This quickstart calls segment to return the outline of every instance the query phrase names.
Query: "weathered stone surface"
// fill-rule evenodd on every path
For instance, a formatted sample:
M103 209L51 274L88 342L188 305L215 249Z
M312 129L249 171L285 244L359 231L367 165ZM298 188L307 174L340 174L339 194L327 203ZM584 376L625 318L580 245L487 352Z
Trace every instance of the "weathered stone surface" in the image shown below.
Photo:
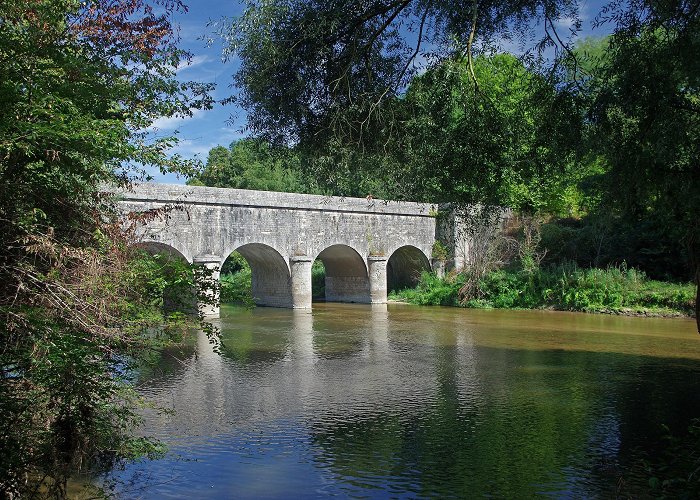
M327 300L380 303L386 301L387 285L387 263L391 262L392 276L420 272L420 266L429 267L432 247L437 237L436 206L428 204L259 191L144 183L135 185L132 190L120 193L119 208L125 212L164 209L162 217L157 217L142 227L140 235L144 244L175 250L190 262L207 260L207 267L219 272L210 255L219 256L219 266L234 251L240 252L252 266L254 299L261 305L302 308L311 307L311 264L317 257L325 263L327 277ZM207 315L216 315L217 311L207 310ZM389 260L398 249L397 258Z

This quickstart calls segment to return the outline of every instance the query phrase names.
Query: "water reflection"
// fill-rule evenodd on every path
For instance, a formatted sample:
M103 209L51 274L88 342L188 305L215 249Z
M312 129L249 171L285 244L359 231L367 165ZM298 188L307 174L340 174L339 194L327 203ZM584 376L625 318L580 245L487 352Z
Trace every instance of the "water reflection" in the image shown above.
M472 496L521 497L542 494L571 497L614 496L618 478L626 476L639 453L659 436L661 421L679 429L694 415L700 415L700 347L689 322L524 312L467 311L454 309L323 304L310 311L263 309L225 309L220 324L223 334L223 356L215 354L204 335L197 338L195 350L183 353L183 362L144 382L141 390L158 406L175 410L173 414L147 413L144 432L167 441L172 451L164 460L131 465L113 477L137 480L119 490L123 497L136 496L134 488L147 487L148 497L189 496L200 498L318 496L329 494L371 497Z

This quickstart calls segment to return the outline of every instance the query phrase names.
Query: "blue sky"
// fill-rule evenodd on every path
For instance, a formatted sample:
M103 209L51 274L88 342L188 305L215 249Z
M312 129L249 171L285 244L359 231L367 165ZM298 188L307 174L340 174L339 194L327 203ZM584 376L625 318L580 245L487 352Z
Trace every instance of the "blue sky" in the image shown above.
M177 15L176 20L180 27L181 47L193 53L191 64L178 69L178 78L184 81L196 81L216 84L214 98L218 101L230 95L232 77L237 67L237 61L233 60L226 62L222 61L222 44L214 34L214 28L208 25L213 22L222 22L241 13L244 7L243 0L189 0L189 12ZM180 143L171 151L187 158L198 157L205 161L209 150L218 145L228 146L231 142L245 136L241 130L245 124L245 115L243 111L231 105L225 106L217 103L212 110L195 112L191 118L164 118L157 120L154 124L156 135L172 135L176 130ZM581 0L581 16L583 23L583 30L581 36L605 34L603 29L592 30L591 23L605 0ZM187 179L171 174L162 174L156 171L148 171L155 181L182 184ZM564 19L558 26L560 35L566 35L570 24ZM504 46L506 50L518 51L518 47ZM214 43L209 44L204 40L208 37L212 38Z
M218 101L230 95L230 84L237 65L236 60L226 62L222 61L222 44L214 34L214 28L208 25L212 22L221 22L242 12L243 1L191 0L187 3L190 10L186 13L176 15L176 21L180 26L181 47L194 55L189 65L182 65L177 72L178 79L185 81L194 81L217 84L213 96ZM240 131L245 123L245 114L232 106L223 106L217 102L212 110L202 111L195 111L192 117L180 118L160 118L153 125L155 136L169 136L176 132L180 143L171 151L187 158L198 157L205 161L209 150L218 145L228 146L231 142L244 136ZM184 183L186 179L172 174L163 174L154 170L147 171L157 182ZM212 45L205 42L207 37L214 39ZM234 116L233 124L228 122Z

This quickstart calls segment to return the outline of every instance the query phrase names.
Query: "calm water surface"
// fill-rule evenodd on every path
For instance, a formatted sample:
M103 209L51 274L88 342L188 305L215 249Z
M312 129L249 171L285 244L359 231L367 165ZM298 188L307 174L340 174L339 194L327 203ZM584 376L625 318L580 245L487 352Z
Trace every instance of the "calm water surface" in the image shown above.
M159 369L143 377L139 388L150 401L173 412L147 411L143 432L167 442L170 450L164 459L131 464L111 475L122 498L278 498L335 496L368 498L473 497L524 498L538 495L570 498L614 496L620 480L634 485L633 465L659 441L661 422L681 430L692 416L700 416L700 339L691 320L633 318L534 311L484 311L399 305L379 306L315 304L313 313L288 310L222 308L223 355L214 355L205 337L196 338L190 347L164 357Z

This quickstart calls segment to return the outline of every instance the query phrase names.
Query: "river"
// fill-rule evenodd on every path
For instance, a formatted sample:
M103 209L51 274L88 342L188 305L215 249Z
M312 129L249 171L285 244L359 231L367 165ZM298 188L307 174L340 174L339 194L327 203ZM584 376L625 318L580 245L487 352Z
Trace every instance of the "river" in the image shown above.
M138 388L150 402L169 411L146 410L142 433L162 439L170 448L164 459L129 464L109 476L121 498L311 498L331 495L369 498L474 497L524 498L538 495L573 498L614 496L621 484L631 490L645 480L635 472L644 454L653 454L662 434L661 423L675 430L684 429L692 416L700 416L700 339L691 320L638 318L541 311L476 310L402 305L376 306L320 303L311 312L268 308L244 309L224 305L219 323L223 339L222 355L214 354L205 336L193 337L191 345L165 355L158 369L143 375Z

